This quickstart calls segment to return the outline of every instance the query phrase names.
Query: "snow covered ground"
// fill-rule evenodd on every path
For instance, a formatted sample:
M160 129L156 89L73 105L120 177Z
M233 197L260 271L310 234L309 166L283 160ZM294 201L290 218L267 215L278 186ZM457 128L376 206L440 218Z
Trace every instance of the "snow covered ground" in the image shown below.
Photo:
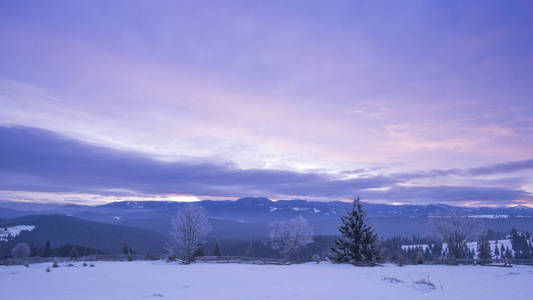
M5 228L0 228L0 242L3 241L7 241L9 236L16 237L22 231L30 231L32 230L36 227L32 225L16 225L18 226L14 226Z
M77 262L73 268L62 265L48 273L44 270L51 264L36 264L29 267L19 266L0 267L0 299L134 299L366 299L482 299L486 300L497 299L533 299L533 267L517 266L510 268L474 266L427 266L423 265L398 267L394 265L370 268L325 263L317 264L312 263L286 266L271 265L217 264L200 263L189 265L169 264L162 262L137 261L133 262L96 262L94 267L83 267ZM435 287L417 283L428 279Z

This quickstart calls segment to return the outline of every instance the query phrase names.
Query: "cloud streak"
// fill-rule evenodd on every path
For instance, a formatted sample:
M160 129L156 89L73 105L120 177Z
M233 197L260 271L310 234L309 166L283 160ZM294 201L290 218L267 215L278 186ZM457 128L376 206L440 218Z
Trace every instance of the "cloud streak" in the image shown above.
M340 179L332 175L308 173L300 173L280 170L238 169L231 165L196 162L167 162L151 159L138 153L115 150L91 145L68 139L47 131L25 127L0 127L0 136L3 142L0 148L0 188L7 190L22 190L66 192L93 192L106 193L106 190L121 188L149 194L175 193L220 196L261 195L280 195L330 197L346 197L361 189L383 187L396 183L394 179L381 176L366 178Z
M152 159L140 153L118 150L92 145L64 137L55 133L37 128L0 126L0 190L69 193L89 193L107 195L136 194L148 195L181 194L201 195L217 197L261 196L278 197L309 197L327 199L347 198L358 193L369 199L385 199L391 201L403 201L415 203L432 202L460 202L477 201L504 204L517 200L531 199L531 195L521 190L498 188L439 186L407 187L398 185L418 177L414 174L378 175L345 179L339 175L320 173L303 173L281 170L253 169L240 169L230 164L218 164L194 161L171 162ZM517 163L488 166L484 172L506 172L528 167L527 163ZM450 171L420 173L419 177L431 175L442 176L453 172Z

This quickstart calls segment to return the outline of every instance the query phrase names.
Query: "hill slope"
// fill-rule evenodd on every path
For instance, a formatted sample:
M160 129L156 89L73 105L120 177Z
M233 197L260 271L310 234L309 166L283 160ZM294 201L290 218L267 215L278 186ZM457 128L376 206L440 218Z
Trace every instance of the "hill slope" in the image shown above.
M164 235L156 232L138 228L94 222L64 215L55 214L53 215L31 215L10 219L5 219L0 221L1 227L6 227L18 225L32 225L36 227L30 231L23 231L11 241L3 244L11 244L24 241L37 246L42 245L49 239L53 247L57 247L64 244L75 244L93 248L110 253L115 253L120 252L123 244L127 243L136 249L137 253L143 253L148 249L155 253L160 251L165 239Z

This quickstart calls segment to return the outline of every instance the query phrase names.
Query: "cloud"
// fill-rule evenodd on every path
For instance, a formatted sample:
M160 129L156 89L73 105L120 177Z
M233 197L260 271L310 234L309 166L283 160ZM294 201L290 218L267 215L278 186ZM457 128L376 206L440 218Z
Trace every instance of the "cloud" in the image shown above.
M87 192L111 193L117 189L125 189L148 194L178 193L220 196L270 195L333 197L348 197L360 189L384 187L396 183L394 179L382 176L348 179L341 179L332 175L316 173L301 173L281 170L239 169L230 164L217 164L193 161L170 162L155 160L141 154L96 146L69 139L49 131L27 127L0 127L0 137L2 141L0 148L0 189L51 192Z
M433 178L454 175L466 177L502 174L526 170L533 169L533 159L528 160L513 161L502 163L486 165L486 166L464 169L458 168L446 169L440 170L442 169L425 170L410 172L390 174L390 176L400 181L404 181L416 179Z
M475 203L478 204L490 204L503 205L511 203L516 200L533 200L533 195L527 192L522 190L488 187L458 186L406 186L396 185L390 189L383 191L367 191L361 194L363 197L372 198L379 198L394 202L417 203L446 203L453 202L457 204Z
M97 146L70 139L50 131L30 127L12 126L0 126L0 190L11 191L70 193L85 193L122 196L178 194L201 195L216 197L265 196L274 197L313 197L325 199L348 198L357 193L369 200L378 199L416 203L439 202L461 202L478 201L489 203L507 204L515 200L531 199L531 194L522 190L487 187L438 186L402 186L401 184L413 179L469 172L477 174L490 174L528 168L527 161L495 165L469 170L438 170L388 175L378 175L345 179L334 175L322 173L303 173L281 170L251 169L240 169L231 164L190 161L169 162L153 159L143 154Z
M11 191L69 193L86 193L121 196L179 194L202 195L217 197L263 196L276 197L313 197L325 199L349 198L356 193L369 200L380 200L414 203L445 202L479 202L487 204L507 204L517 200L532 200L532 195L522 190L497 187L463 186L405 186L401 184L414 179L455 175L481 175L503 173L532 168L532 160L505 163L470 169L433 170L399 174L366 176L347 179L326 173L302 173L282 170L240 169L231 164L219 164L191 160L175 162L156 160L139 153L96 146L67 138L50 131L30 127L12 126L0 126L0 190Z
M474 168L469 169L468 172L473 175L489 175L493 174L506 173L518 171L529 169L533 169L533 159L525 160L509 162L491 165L482 167Z

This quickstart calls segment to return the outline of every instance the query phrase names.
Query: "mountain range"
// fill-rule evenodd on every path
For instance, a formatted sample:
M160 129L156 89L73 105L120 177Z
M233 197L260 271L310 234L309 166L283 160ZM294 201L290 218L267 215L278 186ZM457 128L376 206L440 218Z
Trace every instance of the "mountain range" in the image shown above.
M0 201L0 229L15 228L23 224L33 230L29 231L22 231L14 238L6 242L0 242L0 256L5 257L17 242L29 242L33 249L42 249L46 241L50 241L53 247L64 245L77 245L108 253L120 252L123 244L127 243L139 253L143 253L149 249L154 253L159 253L162 249L167 237L170 221L185 203L166 201L136 201L114 202L102 205L48 204ZM298 216L303 216L313 228L315 234L327 244L331 236L337 234L341 215L351 207L352 203L339 201L321 202L301 200L283 200L273 201L266 198L243 198L236 200L218 201L206 200L193 203L203 207L209 216L212 229L209 234L206 249L211 249L217 239L224 246L225 252L234 255L241 255L253 240L255 251L263 251L263 255L271 255L261 241L267 237L270 224L275 221L285 220ZM453 208L460 214L477 218L483 222L485 228L500 232L509 232L512 227L527 231L533 231L533 209L525 206L511 207L455 207L443 204L421 205L395 205L364 203L364 208L377 233L384 238L395 236L427 236L432 234L430 223L432 218L444 216Z

